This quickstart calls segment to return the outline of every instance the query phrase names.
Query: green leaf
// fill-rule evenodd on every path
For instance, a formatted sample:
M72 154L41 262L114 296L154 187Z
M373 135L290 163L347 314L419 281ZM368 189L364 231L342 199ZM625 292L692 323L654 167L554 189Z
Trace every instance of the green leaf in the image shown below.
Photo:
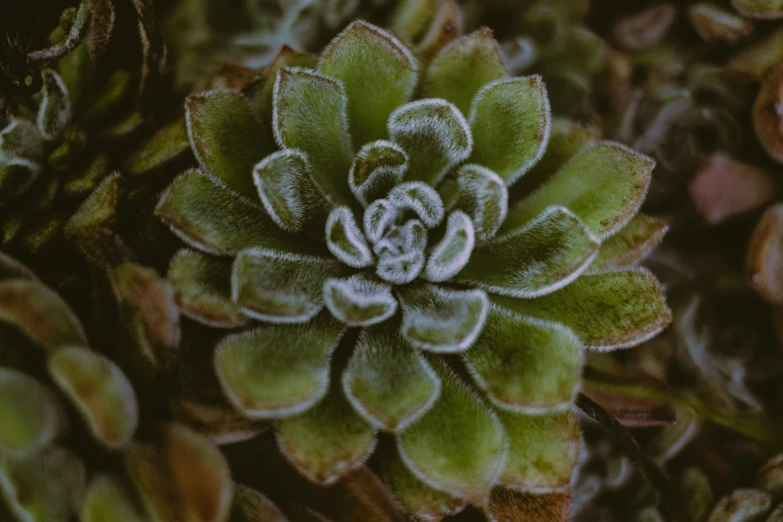
M42 98L39 108L36 122L38 129L45 140L53 142L62 136L72 116L72 107L66 86L58 74L50 69L44 69L41 74L43 79Z
M345 205L332 210L327 219L325 233L328 249L334 256L346 265L356 268L364 268L372 265L375 260L350 208Z
M456 202L457 208L463 210L470 216L473 223L476 237L480 243L493 238L505 220L508 210L509 195L506 186L501 178L490 170L480 166L471 164L461 166L455 174L457 187Z
M163 171L169 166L177 162L191 151L186 120L177 120L161 128L150 138L139 147L125 164L123 171L131 178L136 178Z
M7 279L22 279L37 280L35 273L26 266L12 257L0 251L0 282L1 282Z
M320 402L301 414L279 420L277 424L277 438L280 449L302 474L310 480L322 485L330 485L357 468L369 457L376 444L375 431L371 424L358 414L344 396L340 387L335 384L330 391Z
M399 289L399 297L403 313L402 336L416 348L441 353L452 353L466 350L471 346L480 333L485 322L490 302L482 290L454 290L427 284L423 284Z
M347 117L347 98L345 88L339 81L304 68L284 68L277 73L274 95L274 109L273 124L275 139L280 147L301 150L310 162L313 178L323 193L331 195L338 204L351 201L351 194L346 179L352 163L352 146Z
M668 228L667 224L662 220L639 213L618 232L602 244L598 255L590 267L588 273L595 273L611 271L630 267L640 261L661 242Z
M430 365L400 336L398 325L389 323L363 330L353 353L343 374L342 381L345 393L353 406L374 426L392 432L399 431L425 413L436 401L440 392L440 381Z
M433 18L436 12L438 2L431 0L401 0L393 13L390 26L394 33L408 43L412 43L418 40L425 32L429 23Z
M27 191L38 178L41 167L28 160L21 158L10 158L12 159L0 163L0 205L13 201L17 197Z
M439 182L449 169L468 158L473 147L473 141L470 129L464 117L454 105L443 100L435 99L425 99L412 102L397 108L389 117L388 128L390 138L405 150L408 156L408 179L418 180L434 186Z
M356 199L365 206L380 198L385 197L393 187L401 182L407 169L407 156L402 148L392 142L384 140L379 140L374 142L368 143L361 148L356 157L349 173L349 186Z
M396 223L399 216L399 209L390 201L386 199L378 199L369 205L363 215L363 228L366 238L374 244L379 242L382 238Z
M646 194L654 164L652 160L618 143L604 141L586 148L556 172L554 176L538 190L511 209L501 232L506 233L519 227L538 215L550 205L563 205L579 217L590 230L601 239L611 236L628 223L637 212Z
M54 393L34 379L13 369L0 367L0 452L12 455L20 455L31 454L50 444L66 428L66 419L62 406Z
M528 177L541 176L546 176L555 172L569 160L587 146L596 143L600 138L601 131L597 126L577 123L569 119L560 117L552 117L550 137L543 156L531 170Z
M179 307L184 315L210 326L218 328L232 328L245 325L249 320L242 312L238 304L233 301L230 294L231 284L232 260L204 255L190 249L182 249L176 253L170 263L167 278L175 290Z
M476 95L472 103L469 120L474 141L473 154L470 161L488 168L497 174L510 186L529 170L542 156L548 143L551 123L549 103L546 90L542 80L538 75L530 77L502 79L485 85Z
M559 324L525 318L495 306L489 312L485 326L475 343L463 356L469 370L478 384L487 394L492 402L501 408L524 413L538 413L569 407L578 384L583 359L580 341L573 332Z
M0 164L4 164L9 160L15 157L19 157L31 160L36 160L40 162L45 153L43 136L34 123L28 120L19 118L11 118L7 125L0 130Z
M497 417L463 385L441 361L436 360L433 365L442 383L440 397L431 409L397 436L399 450L404 461L418 478L433 488L466 498L472 503L482 504L490 487L502 470L507 451L507 437Z
M575 215L565 208L557 206L551 206L535 219L515 231L476 248L467 265L456 277L458 281L476 285L490 292L520 298L533 298L551 293L573 282L590 265L597 253L600 245L593 235Z
M460 272L469 261L475 244L474 226L470 218L462 210L451 213L448 219L444 236L433 248L427 263L425 274L426 279L433 282L447 281Z
M276 323L304 323L314 317L324 306L323 291L324 283L328 278L345 272L340 263L333 259L310 256L300 256L289 254L281 254L263 249L248 249L239 253L234 262L232 273L232 297L245 314L262 321Z
M87 346L87 340L83 329L74 313L58 295L37 281L22 279L11 279L0 282L0 321L17 328L36 345L50 353L62 345L69 344Z
M360 20L352 23L329 44L323 52L319 61L319 69L323 74L340 80L344 86L348 101L347 107L351 133L355 140L354 146L358 147L366 143L386 137L386 123L390 115L396 108L410 100L416 86L418 75L417 61L408 49L393 36L384 30Z
M74 405L88 426L94 438L107 447L113 449L121 448L127 445L133 437L139 422L139 411L133 387L131 383L119 367L106 357L85 348L75 347L64 347L50 355L47 362L49 373L55 383Z
M783 1L779 0L732 0L732 4L739 13L749 18L762 19L778 19L783 18Z
M236 484L234 490L233 505L231 513L230 522L288 522L288 520L280 511L271 500L257 491L242 485Z
M185 103L188 135L194 154L205 171L223 182L230 188L249 198L257 197L253 183L252 174L254 165L272 150L262 148L266 138L263 125L254 118L247 98L240 93L232 91L209 91L201 94L188 96Z
M253 331L227 337L217 345L215 353L215 369L224 393L234 405L251 418L268 418L296 414L309 408L326 394L329 381L330 358L341 337L344 326L327 316L321 315L305 325L294 325L266 326Z
M416 181L409 181L399 185L390 191L386 199L392 203L399 211L409 210L413 211L420 220L429 228L433 228L439 225L444 218L445 212L443 203L438 193L430 186L424 183Z
M84 522L103 522L107 521L120 522L145 522L146 518L140 511L132 494L126 488L118 477L104 474L100 474L94 477L88 487L86 497L81 509L79 521Z
M314 250L305 246L313 242L298 241L296 236L285 234L266 214L263 208L239 196L218 180L192 169L175 178L161 197L155 213L185 242L202 251L217 255L233 255L246 248L263 247L285 252Z
M327 308L335 318L351 327L362 326L368 326L385 321L394 315L397 309L397 303L390 286L362 274L358 274L349 278L335 279L327 279L323 286L323 298Z
M570 285L556 292L534 300L523 300L497 296L492 297L498 304L522 314L562 323L572 329L587 348L602 351L634 346L655 336L671 322L671 313L666 304L660 284L651 273L641 268L625 271L583 276Z
M442 98L452 103L464 114L468 114L475 96L483 86L493 81L507 77L506 69L499 49L490 29L482 28L449 44L432 60L427 71L427 76L422 85L422 98Z
M566 522L569 518L571 499L570 491L539 492L535 491L519 491L501 486L495 486L490 493L489 500L485 508L486 514L490 522L523 521L531 521Z

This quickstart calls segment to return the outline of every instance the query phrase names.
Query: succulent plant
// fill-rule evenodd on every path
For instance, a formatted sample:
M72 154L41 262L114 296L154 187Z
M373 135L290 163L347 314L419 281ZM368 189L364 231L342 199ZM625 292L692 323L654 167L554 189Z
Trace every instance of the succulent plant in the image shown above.
M551 151L545 155L552 127L546 90L540 77L509 78L495 42L488 31L479 31L450 43L427 65L390 33L358 20L332 41L318 59L286 50L260 78L239 90L213 90L187 98L186 115L191 146L200 166L177 177L160 198L156 214L190 247L175 255L168 272L184 314L213 327L246 329L221 339L214 352L215 371L227 397L246 417L275 420L278 446L306 477L328 485L358 466L374 451L377 431L396 437L391 450L380 452L380 470L405 508L417 517L436 519L469 503L484 505L491 485L541 492L524 501L511 489L493 489L487 512L501 520L506 509L535 506L561 517L578 445L578 430L570 408L579 377L583 349L610 350L632 346L662 330L670 318L654 276L632 265L661 237L661 224L637 213L646 192L653 161L618 144L604 141L585 148L569 137L565 123L553 133ZM550 178L523 197L510 198L511 186L535 168L545 168Z

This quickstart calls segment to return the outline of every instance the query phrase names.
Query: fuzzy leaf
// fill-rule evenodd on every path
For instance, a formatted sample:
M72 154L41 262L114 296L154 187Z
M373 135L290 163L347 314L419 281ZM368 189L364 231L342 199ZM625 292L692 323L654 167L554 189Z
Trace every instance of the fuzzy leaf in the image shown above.
M249 198L254 198L256 193L252 178L253 166L269 152L262 148L265 138L263 126L254 118L247 99L242 94L232 91L209 91L201 94L189 96L185 103L188 134L192 149L203 169L208 173L224 182L230 188Z
M13 279L17 278L22 279L37 280L35 273L26 266L12 257L0 251L0 282L7 279Z
M457 276L458 281L474 284L491 292L521 298L530 298L548 294L571 283L589 266L599 249L599 243L577 216L563 207L551 206L531 222L509 234L476 248L468 264Z
M0 205L13 201L17 197L27 191L37 179L41 168L32 162L23 158L16 157L0 163Z
M549 103L546 90L542 80L538 75L521 78L501 79L485 85L476 95L472 103L469 120L475 143L473 149L472 161L490 169L503 179L507 185L511 185L531 168L542 156L548 143L551 123Z
M368 326L384 321L393 316L397 309L397 303L390 286L370 278L359 274L349 278L337 279L328 279L323 286L323 299L328 309L335 318L351 327L362 326Z
M475 244L474 225L470 218L463 211L456 211L451 213L448 219L444 236L439 243L434 246L428 260L425 272L426 279L433 282L447 281L460 272L469 261Z
M435 352L448 353L463 351L469 348L480 333L485 322L489 306L489 302L485 293L480 290L453 290L426 284L399 289L399 296L403 313L402 336L416 348Z
M737 488L733 490L719 500L714 507L707 522L751 522L755 520L764 520L764 516L775 506L773 497L768 492L757 489L746 488L746 489ZM774 519L765 519L769 521L775 522Z
M366 144L362 147L356 157L349 173L349 186L356 199L365 206L380 198L385 197L393 187L401 182L407 169L407 156L402 148L392 142L384 140L380 140Z
M500 304L521 314L559 322L573 329L584 345L588 348L601 351L633 346L653 337L671 322L671 313L667 306L659 283L651 273L641 268L627 271L582 276L570 285L556 292L534 300L523 300L497 296L493 298Z
M489 501L485 509L490 522L527 521L568 522L569 516L571 495L569 491L540 492L534 491L520 491L496 485L491 491Z
M74 313L58 295L37 281L21 279L11 279L0 282L0 322L6 323L17 328L36 345L50 353L62 345L71 344L86 346L87 340L83 329Z
M356 268L369 267L373 262L373 256L350 208L345 205L334 209L329 215L326 224L325 236L327 241L327 246L332 254L347 265Z
M612 271L632 266L641 260L661 242L668 228L667 224L662 220L639 213L632 220L617 233L602 244L598 255L590 267L588 273L594 273Z
M272 501L260 493L248 487L237 484L234 489L233 505L230 520L230 522L288 522L288 520L275 505Z
M125 467L153 520L157 522L222 522L227 519L231 503L233 485L228 463L217 447L204 437L181 425L171 424L163 429L163 438L160 444L138 443L125 452Z
M456 203L458 208L464 211L471 217L477 238L480 243L493 238L505 220L508 210L509 195L505 184L499 176L490 170L480 166L471 164L462 166L455 174L457 187Z
M389 135L393 141L402 147L409 156L408 179L422 181L431 185L437 184L449 169L468 158L473 147L473 141L468 123L457 108L444 100L434 99L425 99L402 105L391 114L388 124Z
M238 327L247 323L248 319L230 296L232 264L231 260L209 256L187 249L182 249L171 259L167 276L176 293L177 302L183 314L193 319L213 327L224 328Z
M412 98L418 75L417 61L407 48L388 32L362 21L355 21L331 42L322 53L319 63L319 72L342 81L348 100L347 109L351 132L357 148L366 143L386 137L386 123L392 111Z
M42 98L37 117L37 127L44 139L48 141L54 141L62 136L72 116L72 109L67 88L58 74L54 70L46 69L41 74L43 79Z
M146 517L141 513L131 492L127 490L120 479L114 476L100 474L95 477L89 485L84 503L81 509L79 521L84 522L103 522L107 521L122 522L145 522Z
M345 398L339 386L334 385L329 393L320 402L301 414L279 420L277 424L277 439L281 450L303 475L312 481L322 485L330 485L362 464L370 455L376 444L375 431L371 424L359 415Z
M191 169L177 177L163 194L156 209L156 214L183 240L198 249L216 255L233 255L246 248L264 247L285 252L297 251L299 243L296 236L287 235L267 216L262 207L240 197L216 179Z
M596 143L600 138L601 129L594 125L580 124L564 117L552 117L550 138L543 156L530 171L530 177L539 176L547 176L555 172L569 160L587 146Z
M338 203L350 202L351 195L347 183L347 174L352 164L352 147L347 118L347 98L345 88L340 82L310 70L301 68L284 68L278 72L275 86L273 124L276 141L280 147L301 150L310 162L313 178L322 191Z
M386 324L363 330L353 353L343 374L342 381L345 392L354 407L370 422L378 428L393 432L401 430L423 414L434 404L440 392L440 381L430 366L400 335L397 324Z
M397 436L399 449L406 464L417 477L431 487L466 498L473 503L482 504L489 488L501 471L507 450L506 435L497 417L482 404L441 361L437 360L432 363L442 383L440 397L431 409Z
M395 224L399 215L399 209L390 201L386 199L379 199L370 204L363 214L363 228L366 238L373 243L377 243Z
M323 284L329 277L339 275L344 271L339 262L333 259L308 256L283 255L263 249L249 249L239 253L234 262L232 273L232 298L247 315L263 321L277 323L301 323L306 322L316 315L323 307Z
M326 394L329 381L330 358L342 334L344 326L323 315L312 320L305 326L300 325L266 326L253 331L227 337L217 347L215 353L215 368L224 393L236 407L252 418L267 418L298 413L312 406Z
M579 455L581 436L579 425L575 416L570 409L539 415L518 414L508 411L496 411L509 438L509 450L504 469L499 478L499 482L507 486L531 490L558 489L568 487Z
M574 333L559 324L533 320L510 313L494 306L490 311L484 329L474 344L464 355L466 363L475 380L497 407L519 412L535 413L568 407L578 384L583 357L579 340Z
M151 173L161 172L165 168L183 158L191 149L186 121L178 120L161 128L150 139L146 141L137 149L126 163L124 171L131 177L138 177L145 176Z
M498 47L490 29L484 28L454 41L446 47L433 59L428 68L428 74L422 86L422 98L442 98L452 103L464 114L468 114L475 96L484 85L508 76Z
M565 165L542 187L511 209L501 232L506 233L517 228L540 214L547 207L554 204L565 206L580 218L589 229L602 240L613 235L629 222L638 210L647 192L654 163L651 159L635 152L618 143L604 141L586 148Z
M732 4L741 15L751 18L762 19L778 19L783 18L783 1L779 0L732 0Z
M102 355L84 348L76 347L66 347L58 350L49 357L47 363L50 376L63 393L68 397L84 419L94 437L105 446L112 449L121 448L128 444L134 435L139 421L139 413L136 398L132 384L118 366Z
M429 228L433 228L440 224L444 217L445 212L443 203L438 193L431 187L425 183L413 181L400 184L390 191L387 198L399 210L412 210L420 220Z
M19 118L11 118L9 122L4 128L0 129L0 164L3 164L10 159L15 157L19 157L31 160L41 160L45 153L43 137L35 124L28 120Z
M436 12L438 2L430 0L423 1L419 0L401 0L393 13L390 26L395 34L400 36L406 42L411 43L417 41L425 32L429 23L433 18Z
M0 452L11 455L31 454L51 443L66 427L62 406L54 393L34 379L18 371L8 368L0 368Z

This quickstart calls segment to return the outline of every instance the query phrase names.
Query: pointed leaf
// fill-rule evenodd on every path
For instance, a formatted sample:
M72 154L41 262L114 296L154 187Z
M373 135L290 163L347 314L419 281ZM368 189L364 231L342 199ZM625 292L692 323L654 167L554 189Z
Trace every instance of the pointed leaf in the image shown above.
M281 450L303 475L312 481L322 485L330 485L362 464L370 455L376 444L375 431L371 424L359 415L345 398L340 387L336 385L320 402L301 414L279 420L277 424L277 439Z
M440 397L431 409L397 436L399 450L404 461L417 477L431 487L466 498L473 503L482 504L490 486L501 472L507 450L506 435L497 417L480 402L441 361L437 360L433 365L442 382Z
M642 269L583 276L570 285L552 294L533 300L525 300L502 297L493 298L501 305L521 314L559 322L573 329L585 346L591 349L601 351L633 346L653 337L671 322L671 313L666 304L660 284L650 272Z
M397 309L397 302L392 292L391 287L371 278L359 274L349 278L337 279L328 279L323 286L323 298L327 308L335 318L351 327L362 326L368 326L382 322L393 316Z
M389 137L406 151L409 160L408 179L419 180L434 186L451 167L468 158L473 147L473 141L470 129L464 117L454 105L443 100L435 99L425 99L402 105L391 114L388 124Z
M403 313L402 336L416 348L435 352L448 353L463 351L469 348L480 334L487 316L489 304L486 294L480 290L453 290L427 284L423 284L399 289L399 296Z
M490 29L484 28L454 41L442 50L431 62L427 71L428 75L422 86L422 97L431 98L441 98L453 103L464 114L468 114L475 95L485 84L507 77L506 69L497 44Z
M128 444L134 435L139 421L139 412L133 386L120 368L107 358L95 352L79 347L66 347L58 350L49 357L47 363L50 375L55 383L70 400L79 412L95 438L107 447L113 449L121 448Z
M139 177L154 173L160 172L189 154L191 150L186 121L178 120L161 128L138 148L126 163L123 172L127 173L129 177Z
M88 488L85 500L80 513L80 522L102 522L111 520L117 522L145 522L145 517L137 505L133 496L125 487L118 477L101 474L94 477Z
M437 9L437 2L430 0L423 1L419 0L402 0L396 8L391 19L390 26L395 34L401 37L405 42L410 43L417 41L425 32L429 23L433 18Z
M275 86L273 124L276 141L280 147L301 150L310 162L313 177L322 192L334 198L337 203L349 202L351 197L346 176L352 164L352 146L347 117L347 99L345 87L338 81L310 70L301 68L284 68L278 72Z
M487 241L493 237L505 220L508 210L509 195L506 186L501 178L490 170L480 166L471 164L460 167L456 173L457 195L457 207L467 213L472 219L477 239L481 242Z
M475 245L474 226L469 217L463 211L454 211L448 218L445 235L441 241L434 246L426 266L425 275L426 279L433 282L447 281L460 272L469 261Z
M546 90L542 80L538 75L521 78L500 79L486 85L476 94L471 107L469 120L475 143L471 161L491 169L510 186L533 166L542 156L548 143L551 123L549 103Z
M388 32L362 21L355 21L331 42L322 53L319 63L319 69L323 74L338 79L343 83L348 100L348 120L357 148L365 143L386 137L386 123L393 110L410 100L417 82L418 68L416 59L406 47Z
M490 311L484 328L474 345L463 355L469 370L478 384L495 404L501 408L519 412L535 413L569 407L578 384L583 357L579 340L573 332L558 324L522 317L495 306Z
M554 204L563 205L576 214L593 233L602 239L613 235L629 222L638 210L647 192L654 163L651 159L614 142L600 142L586 148L565 165L542 187L511 209L501 233L514 230L539 214L547 207Z
M550 522L567 522L569 518L571 496L570 491L539 492L535 491L520 491L496 485L491 491L489 501L486 507L486 512L490 522L496 522L538 520Z
M267 326L253 331L227 337L217 347L215 353L215 369L224 393L233 404L251 418L269 418L298 413L309 408L326 394L329 381L330 358L342 335L343 325L327 317L321 316L312 320L306 325Z
M288 522L288 520L280 511L271 500L260 493L248 487L237 484L235 487L230 522Z
M399 334L398 324L386 324L362 331L355 349L343 374L342 381L346 395L356 409L377 428L393 432L401 430L426 412L436 401L440 392L440 381L431 367Z
M463 34L464 17L462 7L454 0L447 0L440 2L427 2L433 4L438 4L437 10L429 23L429 29L417 40L415 49L416 53L424 63L429 63L444 47Z
M362 147L356 157L349 173L349 186L356 199L365 206L380 198L385 197L393 187L401 182L407 169L407 156L402 148L392 142L384 140L377 141L368 143Z
M392 189L387 198L399 210L412 210L420 220L429 228L433 228L440 224L444 217L445 212L443 203L438 193L431 187L423 182L411 181L399 185Z
M329 215L326 225L325 235L330 252L341 261L347 265L356 268L370 267L374 260L369 247L350 208L345 205L334 209Z
M759 520L763 520L765 515L774 507L774 499L768 492L757 489L742 489L738 488L721 498L714 507L708 519L708 522L741 522Z
M41 74L43 79L42 98L37 117L37 127L44 139L48 141L54 141L62 136L72 116L72 108L67 89L61 77L54 70L46 69Z
M238 92L230 91L209 91L204 93L190 96L186 99L186 118L188 134L192 149L203 169L232 189L249 198L254 198L256 193L252 178L253 166L269 152L262 147L266 139L264 127L254 117L247 98Z
M573 213L562 207L552 206L531 222L510 234L500 237L485 245L476 248L468 264L455 278L459 281L476 285L491 292L521 298L531 298L548 294L571 283L588 267L598 252L599 242Z
M550 138L546 147L546 151L542 157L531 170L528 178L538 176L545 177L555 172L569 160L587 146L595 143L600 139L601 130L597 125L581 124L562 117L553 117L551 125Z
M28 120L20 118L11 118L7 125L0 130L0 164L14 157L19 157L31 160L41 160L45 152L43 140L43 136L34 123Z
M590 267L588 273L596 273L616 270L629 267L640 261L661 242L668 228L667 224L662 220L639 213L628 224L602 244L597 257Z
M52 391L31 377L10 368L0 368L0 449L2 453L12 455L32 454L52 442L66 428L65 416L59 401Z

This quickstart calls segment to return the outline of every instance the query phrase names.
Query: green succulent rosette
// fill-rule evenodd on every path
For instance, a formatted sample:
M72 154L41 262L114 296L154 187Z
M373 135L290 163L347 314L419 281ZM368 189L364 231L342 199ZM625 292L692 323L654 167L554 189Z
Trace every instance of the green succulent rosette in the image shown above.
M275 419L278 445L302 474L327 485L363 463L375 449L379 431L393 436L392 450L380 452L378 465L403 506L416 516L436 519L472 503L500 518L496 499L522 494L563 500L579 448L579 430L570 408L579 380L583 349L612 350L632 346L658 333L670 320L657 281L649 272L632 266L661 235L662 224L637 213L648 187L653 161L614 142L600 142L584 147L567 122L551 122L547 92L540 77L508 78L497 44L488 31L479 31L450 43L427 65L388 32L357 20L331 42L319 58L283 52L262 77L238 91L215 90L188 97L185 105L190 143L201 167L177 176L160 198L156 213L188 246L173 257L168 276L177 292L183 313L213 327L245 329L222 339L214 351L214 368L226 396L248 418ZM547 180L526 191L517 183L533 169ZM529 505L551 510L550 503L538 500Z

